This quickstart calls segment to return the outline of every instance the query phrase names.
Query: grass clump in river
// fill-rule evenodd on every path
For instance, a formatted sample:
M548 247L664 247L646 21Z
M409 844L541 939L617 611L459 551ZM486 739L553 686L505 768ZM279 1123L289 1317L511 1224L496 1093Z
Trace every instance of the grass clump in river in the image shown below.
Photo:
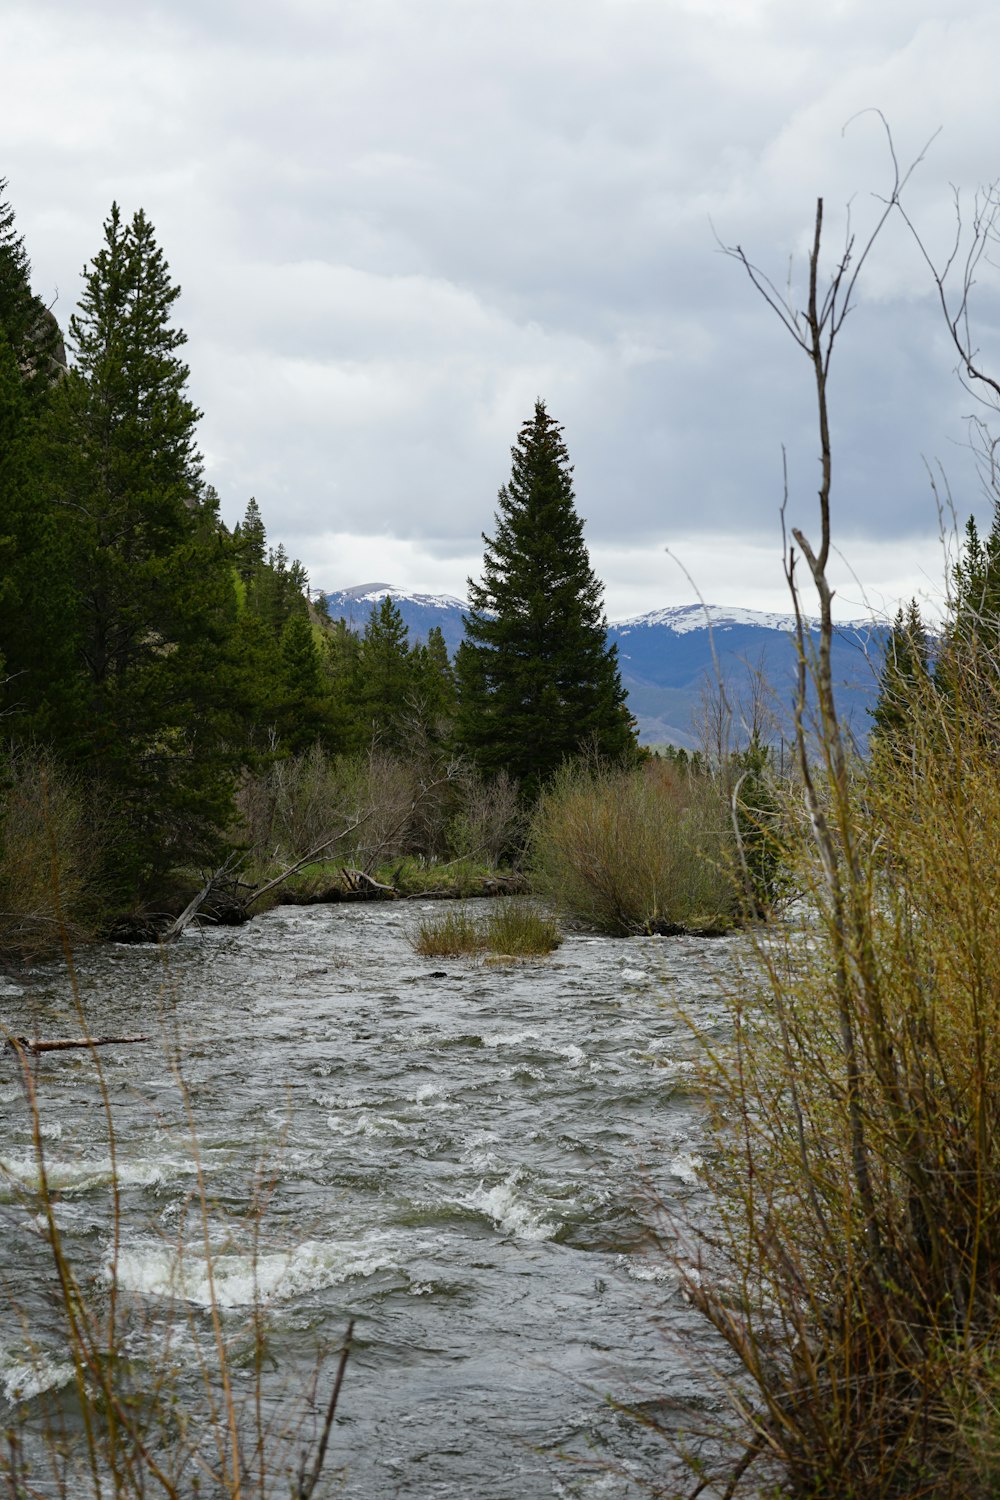
M553 951L562 941L556 922L529 902L505 899L497 902L485 917L474 917L462 906L422 920L413 941L414 948L420 955L438 957L475 956L490 954L505 957L543 956Z

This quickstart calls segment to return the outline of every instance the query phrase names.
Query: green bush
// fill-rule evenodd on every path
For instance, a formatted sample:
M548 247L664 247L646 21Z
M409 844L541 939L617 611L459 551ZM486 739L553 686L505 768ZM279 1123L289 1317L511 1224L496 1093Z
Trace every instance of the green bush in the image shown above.
M658 761L633 770L606 765L567 765L538 802L531 831L530 862L533 889L573 920L610 935L631 935L670 927L709 928L730 923L736 914L735 844L726 801L718 784L706 775L685 773Z

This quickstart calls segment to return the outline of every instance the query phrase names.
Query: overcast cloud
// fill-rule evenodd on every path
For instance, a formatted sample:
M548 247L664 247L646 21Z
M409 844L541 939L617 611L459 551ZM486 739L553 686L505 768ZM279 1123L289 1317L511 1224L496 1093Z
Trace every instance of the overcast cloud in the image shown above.
M808 364L714 239L739 244L781 283L791 254L799 286L818 193L827 201L831 257L842 245L847 200L861 237L892 177L880 124L862 109L884 110L904 164L940 129L906 196L934 254L944 253L954 226L950 183L967 192L1000 176L996 62L1000 54L1000 7L971 0L825 0L447 0L166 0L161 4L6 0L0 9L1 169L32 259L35 284L65 325L112 199L149 213L178 282L207 472L232 524L255 493L271 537L306 562L314 584L333 589L373 579L459 594L478 565L516 432L539 395L565 427L587 536L614 617L693 598L684 567L710 601L783 609L779 524L782 443L789 453L791 523L814 529L817 458ZM959 515L990 513L964 445L969 410L925 267L899 226L876 247L832 372L842 612L893 608L899 595L940 593L938 522L925 465L944 464ZM986 365L1000 371L1000 299L985 273L973 309Z

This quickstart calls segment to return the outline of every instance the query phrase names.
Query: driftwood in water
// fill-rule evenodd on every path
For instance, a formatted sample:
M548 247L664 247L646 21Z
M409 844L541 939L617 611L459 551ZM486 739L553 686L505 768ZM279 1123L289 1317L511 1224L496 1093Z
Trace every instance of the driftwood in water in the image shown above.
M141 1043L149 1040L148 1034L134 1036L103 1036L92 1038L70 1038L36 1039L13 1036L8 1038L4 1044L5 1048L18 1052L24 1052L35 1055L45 1052L89 1048L97 1046Z
M364 871L354 868L342 867L342 874L347 891L350 895L360 898L385 899L395 899L398 894L394 886L385 884L378 881Z
M226 860L224 864L209 877L205 884L184 910L166 930L159 934L159 942L170 942L179 937L193 920L212 893L222 886L237 857L235 853Z

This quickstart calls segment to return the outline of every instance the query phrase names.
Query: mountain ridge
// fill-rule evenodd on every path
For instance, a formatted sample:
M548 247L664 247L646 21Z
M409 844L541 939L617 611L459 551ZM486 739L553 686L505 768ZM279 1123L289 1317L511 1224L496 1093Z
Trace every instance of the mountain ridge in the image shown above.
M643 744L668 743L695 749L700 737L698 717L707 688L711 692L721 676L731 702L747 696L753 676L763 676L769 684L778 721L785 720L794 687L796 659L792 634L794 615L699 603L664 607L608 623L608 641L618 648L621 675ZM351 629L363 631L372 607L388 596L394 600L413 638L422 639L436 625L453 655L464 635L463 615L469 604L454 596L403 590L385 582L372 582L325 594L332 618L344 618ZM870 618L835 622L833 669L839 705L846 721L861 743L867 739L869 710L874 706L881 658L889 626ZM804 622L814 641L818 639L819 622L811 617Z

